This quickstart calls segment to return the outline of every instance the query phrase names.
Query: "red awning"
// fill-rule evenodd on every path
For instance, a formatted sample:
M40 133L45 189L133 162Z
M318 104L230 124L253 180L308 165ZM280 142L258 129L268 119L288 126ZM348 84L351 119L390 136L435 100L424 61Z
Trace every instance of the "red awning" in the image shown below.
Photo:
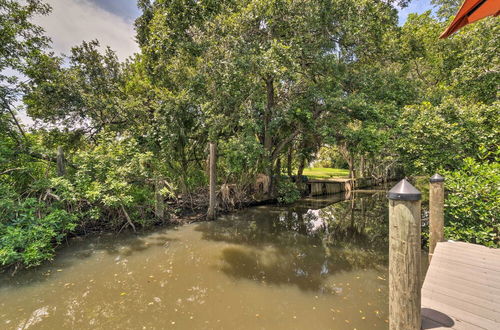
M500 0L465 0L452 23L448 27L440 36L441 39L446 38L464 26L479 20L488 16L498 16L500 13Z

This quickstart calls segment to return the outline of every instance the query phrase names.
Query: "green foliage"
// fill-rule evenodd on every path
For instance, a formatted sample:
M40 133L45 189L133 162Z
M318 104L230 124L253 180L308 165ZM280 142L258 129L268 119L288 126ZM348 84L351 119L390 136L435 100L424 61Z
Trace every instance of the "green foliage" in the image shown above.
M109 226L115 227L123 223L122 207L134 207L132 214L132 221L144 224L153 203L153 189L150 169L153 154L140 152L136 141L132 138L125 138L117 139L112 135L104 135L96 147L79 151L73 156L73 161L78 164L78 168L66 178L52 178L51 182L55 190L64 200L73 205L74 212L81 212L81 221L106 221L101 227Z
M29 143L17 118L17 102L22 91L22 81L19 77L28 72L33 62L43 54L43 50L47 48L49 39L43 33L43 29L31 21L37 15L49 14L51 7L39 0L18 1L2 0L0 4L0 29L1 33L0 40L0 154L0 161L6 155L5 151L14 144L16 148L15 154L29 149ZM0 162L0 171L3 166ZM8 157L10 162L12 158Z
M437 14L440 18L444 19L448 19L453 15L455 15L463 2L464 1L458 0L431 0L431 4L437 7Z
M53 258L54 252L54 246L61 243L66 234L75 229L77 217L63 209L58 204L50 205L35 198L31 198L20 199L10 187L0 182L0 262L0 267L15 264L22 264L25 266L32 266L39 265L42 261Z
M294 202L298 200L301 196L300 192L297 188L297 185L293 182L287 177L281 177L278 182L277 199L280 204L289 204Z
M219 152L223 154L218 163L223 173L226 180L233 181L240 181L244 183L249 183L255 176L258 172L259 168L258 162L262 155L263 151L261 144L256 140L254 136L249 135L245 137L234 137L220 143L219 146Z
M500 103L496 102L491 105L467 102L461 99L447 98L437 107L427 102L417 105L405 107L398 124L399 137L397 141L397 147L408 174L430 174L442 168L450 170L460 168L464 157L475 157L481 145L492 151L500 142L499 119Z
M0 181L0 267L18 264L29 266L37 265L53 256L55 244L60 243L67 233L75 228L75 216L67 212L59 202L54 203L48 202L50 192L47 180L43 178L45 168L40 160L41 156L36 149L36 139L25 132L16 117L16 102L23 88L19 78L20 74L27 74L34 62L38 61L48 43L48 38L43 35L43 30L32 22L33 16L47 14L50 10L49 6L38 0L18 1L2 0L0 4Z
M43 30L31 21L37 15L45 15L49 13L51 8L40 0L30 0L23 2L8 0L2 0L0 3L0 31L2 31L0 42L0 83L6 81L12 85L10 86L2 84L0 90L0 96L12 96L16 91L18 79L12 72L24 72L30 65L30 60L39 55L41 50L46 48L49 39L43 34ZM14 89L9 91L9 86Z
M465 158L462 168L446 173L446 188L448 193L446 197L445 217L446 223L445 234L448 239L458 240L480 244L492 247L500 247L500 224L499 220L500 208L500 164L498 160L490 162L484 159L479 161L472 158Z
M325 145L320 148L317 153L313 165L318 167L327 168L346 168L347 164L338 150L335 146Z
M53 177L54 171L53 164L34 161L21 153L22 157L12 157L15 152L8 139L0 139L0 160L0 237L0 267L15 264L33 266L53 257L55 247L60 244L67 234L80 228L120 228L126 220L123 210L127 210L133 223L147 225L148 220L154 221L152 213L154 187L150 178L152 165L151 153L141 153L135 139L122 137L118 139L113 135L101 135L98 145L77 151L69 160L78 164L76 168L68 167L65 177ZM32 147L42 148L34 139Z
M498 190L499 184L497 150L499 143L499 119L498 87L500 83L498 50L500 46L497 36L500 26L498 19L487 18L463 28L451 38L436 41L462 2L455 0L433 0L433 4L438 6L437 13L440 19L435 19L430 11L420 15L410 15L402 30L400 41L401 62L418 93L417 101L404 107L396 122L393 145L399 156L397 160L405 170L406 174L431 176L434 172L447 171L446 187L450 190L445 209L447 222L446 233L449 238L468 241L491 246L498 246Z
M28 113L33 117L41 119L46 122L62 124L73 128L78 126L90 133L95 134L106 128L117 128L124 124L129 113L123 88L124 82L124 65L119 62L115 52L108 48L103 53L99 52L99 41L93 40L72 48L69 58L69 68L63 65L64 59L48 55L38 57L27 72L31 79L25 85L24 101L27 106Z

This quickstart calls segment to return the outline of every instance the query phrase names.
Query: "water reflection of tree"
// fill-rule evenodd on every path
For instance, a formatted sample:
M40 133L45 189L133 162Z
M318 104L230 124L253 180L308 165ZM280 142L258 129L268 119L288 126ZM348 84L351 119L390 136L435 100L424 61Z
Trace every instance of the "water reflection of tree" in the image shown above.
M358 269L384 269L387 261L387 241L388 230L386 214L386 202L382 195L366 196L359 195L351 200L332 204L320 209L311 209L310 200L285 208L276 207L251 209L228 217L214 223L204 223L197 226L197 230L203 232L203 239L233 243L241 246L223 249L222 258L224 262L222 269L227 275L237 278L244 278L270 284L293 284L303 289L329 289L323 285L329 274Z

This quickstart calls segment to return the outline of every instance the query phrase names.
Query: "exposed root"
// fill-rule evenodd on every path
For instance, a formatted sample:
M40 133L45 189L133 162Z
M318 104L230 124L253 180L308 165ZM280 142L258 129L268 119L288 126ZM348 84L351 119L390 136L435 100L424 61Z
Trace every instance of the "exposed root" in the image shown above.
M121 208L126 218L128 225L130 225L133 229L134 232L136 232L136 230L135 226L132 222L128 214L123 205L121 205ZM122 228L123 230L123 227Z

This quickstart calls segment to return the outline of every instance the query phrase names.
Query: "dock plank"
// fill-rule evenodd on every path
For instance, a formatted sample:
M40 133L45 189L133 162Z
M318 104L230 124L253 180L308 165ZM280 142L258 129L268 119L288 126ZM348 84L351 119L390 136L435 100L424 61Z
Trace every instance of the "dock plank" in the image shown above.
M422 288L422 329L486 329L496 330L500 329L500 250L462 242L442 242L437 245Z
M451 281L444 280L442 277L432 277L427 280L426 285L430 286L434 286L447 287L453 290L461 291L461 292L472 295L476 295L478 291L481 292L481 298L492 302L496 302L500 303L498 297L500 297L500 289L498 289L473 282L457 278L455 278Z

